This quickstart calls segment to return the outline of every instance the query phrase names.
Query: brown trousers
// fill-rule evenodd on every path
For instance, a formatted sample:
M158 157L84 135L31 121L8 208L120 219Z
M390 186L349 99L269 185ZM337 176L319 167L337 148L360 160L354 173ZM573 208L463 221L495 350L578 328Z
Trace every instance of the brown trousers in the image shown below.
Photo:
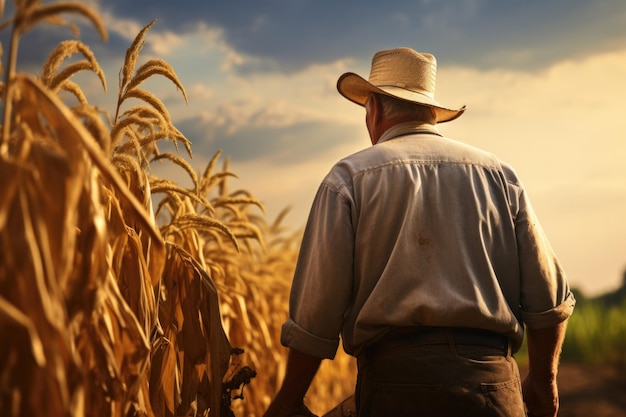
M438 417L525 417L518 366L510 351L488 347L449 343L445 344L396 346L391 349L378 352L373 358L361 353L358 358L358 375L355 395L358 417L415 417L419 416Z

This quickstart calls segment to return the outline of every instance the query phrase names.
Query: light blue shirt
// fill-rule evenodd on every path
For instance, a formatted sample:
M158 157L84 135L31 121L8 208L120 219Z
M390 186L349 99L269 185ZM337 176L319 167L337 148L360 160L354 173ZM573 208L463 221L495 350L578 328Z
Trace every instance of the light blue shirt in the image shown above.
M507 335L516 350L521 345L525 325L531 328L547 327L560 323L571 315L575 302L564 273L538 221L523 187L512 168L491 154L439 135L435 126L405 122L388 130L375 145L347 157L336 164L322 182L315 197L305 231L291 290L289 319L282 327L281 343L315 357L331 358L335 355L341 335L346 353L357 355L363 347L396 326L446 326L488 329Z

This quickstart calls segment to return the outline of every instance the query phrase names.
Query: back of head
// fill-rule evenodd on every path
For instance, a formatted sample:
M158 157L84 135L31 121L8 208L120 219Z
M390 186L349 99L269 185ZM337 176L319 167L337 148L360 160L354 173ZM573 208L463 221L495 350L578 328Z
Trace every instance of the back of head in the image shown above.
M389 120L406 121L418 121L431 124L437 124L437 118L435 112L432 107L421 105L413 102L402 100L383 94L379 94L384 117Z

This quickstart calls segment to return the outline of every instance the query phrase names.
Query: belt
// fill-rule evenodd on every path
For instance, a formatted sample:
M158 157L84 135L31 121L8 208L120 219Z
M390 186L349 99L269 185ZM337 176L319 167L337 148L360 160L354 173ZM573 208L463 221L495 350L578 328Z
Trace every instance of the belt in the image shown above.
M365 347L364 352L370 359L380 353L398 347L410 345L442 345L447 344L479 346L498 349L507 352L509 344L508 338L501 334L489 330L469 328L443 327L421 326L417 327L399 328L393 330L374 343Z

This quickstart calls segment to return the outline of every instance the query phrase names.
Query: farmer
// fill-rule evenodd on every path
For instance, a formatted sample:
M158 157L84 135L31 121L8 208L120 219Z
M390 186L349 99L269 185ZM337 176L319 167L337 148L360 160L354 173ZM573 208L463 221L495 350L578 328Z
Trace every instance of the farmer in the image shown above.
M527 194L513 168L491 154L440 135L436 124L457 119L466 109L450 109L435 101L436 59L431 55L404 48L377 52L374 56L368 81L353 73L342 74L337 83L339 94L365 108L365 120L372 146L338 161L322 182L314 200L306 227L291 290L289 319L282 327L281 343L290 348L284 382L264 416L310 415L302 400L323 358L334 358L341 336L345 351L357 358L358 374L355 394L358 416L525 416L524 401L530 416L555 416L558 408L557 368L567 320L576 304L562 269L536 217ZM512 356L521 346L526 329L530 370L521 384L518 366Z

